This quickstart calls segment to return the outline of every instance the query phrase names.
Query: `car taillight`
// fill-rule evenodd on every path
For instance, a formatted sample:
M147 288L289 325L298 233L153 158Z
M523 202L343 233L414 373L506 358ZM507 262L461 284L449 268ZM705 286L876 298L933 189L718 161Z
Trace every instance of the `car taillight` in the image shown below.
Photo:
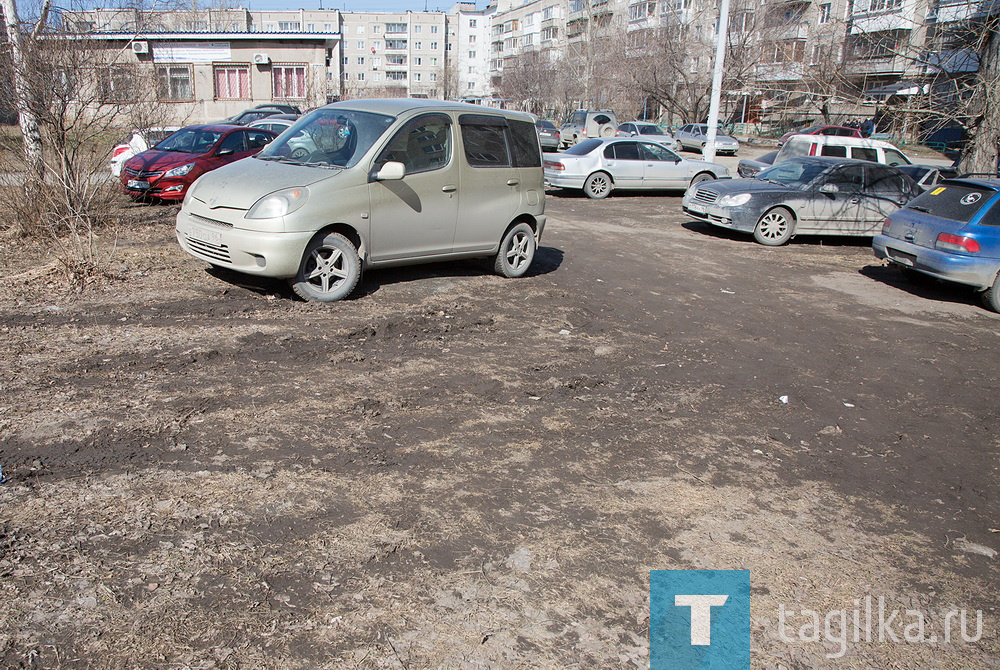
M566 169L564 164L559 162L549 161L544 161L544 167L548 169L559 171L563 171Z
M112 157L116 157L129 150L130 147L127 145L121 145L114 147Z
M882 231L883 235L884 234L889 230L891 223L891 219L887 217L883 222Z
M585 137L587 135L587 131L585 127L584 129L582 129L580 134Z
M982 250L980 244L974 239L967 237L946 233L940 233L936 239L935 248L953 251L961 251L969 253L978 253Z

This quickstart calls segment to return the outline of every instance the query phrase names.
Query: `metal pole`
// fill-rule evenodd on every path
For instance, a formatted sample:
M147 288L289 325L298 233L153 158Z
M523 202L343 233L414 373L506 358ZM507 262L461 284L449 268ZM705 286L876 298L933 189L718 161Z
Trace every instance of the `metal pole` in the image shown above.
M721 91L728 33L729 0L721 0L718 30L718 38L716 47L708 123L708 131L703 156L706 161L714 161L716 152L716 142L721 96Z

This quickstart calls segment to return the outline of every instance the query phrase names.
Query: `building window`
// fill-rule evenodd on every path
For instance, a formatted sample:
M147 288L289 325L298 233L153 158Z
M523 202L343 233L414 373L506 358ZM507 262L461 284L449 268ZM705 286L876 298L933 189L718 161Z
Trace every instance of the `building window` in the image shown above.
M431 42L430 45L430 49L433 50L437 50L438 48L438 42Z
M430 65L433 66L437 66L438 64L438 58L436 57L431 57L430 61Z
M413 76L413 80L416 81L421 81L421 74L419 73L414 73Z
M273 99L304 99L306 95L305 65L272 66L272 83Z
M381 73L379 72L375 72L374 75L374 81L381 81Z
M356 29L356 34L360 35L365 33L365 28L363 25L359 25Z
M438 26L436 25L432 25L430 28L430 32L433 34L437 34L438 32Z
M228 65L226 66L214 66L213 71L214 75L215 99L250 99L250 89L249 66Z
M104 102L123 102L136 99L133 73L129 67L112 66L104 71L100 80L100 99Z
M373 68L377 68L377 67L381 66L381 58L379 57L373 57L371 60L371 64Z
M422 42L418 41L413 43L414 50L421 50L422 48Z
M872 0L870 10L871 12L890 10L899 8L902 4L902 0Z
M345 56L344 56L342 58L342 65L346 65L345 66L349 64L349 57Z
M420 25L417 25L413 26L413 32L417 34L421 33L422 31L422 26Z
M422 58L420 57L415 57L414 60L414 65L418 66L422 65Z
M407 32L407 23L385 23L385 34L398 34Z
M365 74L364 72L361 72L357 73L357 78L359 81L363 81L365 78Z
M301 24L298 22L278 22L278 30L282 32L299 32L301 29Z
M365 42L362 40L357 42L357 49L360 50L364 50L365 48Z
M407 48L407 44L406 40L396 39L386 39L386 50L404 50Z
M469 44L476 43L476 39L477 37L474 33L473 35L469 35L469 37L468 42L471 43Z
M357 58L357 64L360 65L364 65L365 63L365 57L362 56Z
M475 85L474 82L468 82L467 87L467 89L473 89Z
M387 71L386 76L387 80L398 81L406 80L408 74L404 71Z
M555 40L558 35L558 28L554 26L551 27L543 28L541 35L541 41L548 41Z
M332 31L332 24L326 23L324 24L323 25L323 32L327 32L328 33Z
M820 5L820 10L819 23L824 24L829 22L831 17L831 3L825 3Z
M372 28L372 32L373 34L377 34L381 32L381 26L379 25L373 25Z
M396 65L400 66L405 65L405 56L401 55L387 55L386 58L387 64L392 65Z
M307 24L307 32L311 33L316 32L315 29L315 25L316 24L311 23Z
M476 51L469 51L468 53L468 57L471 59L475 59L476 57Z
M156 67L156 71L158 83L158 89L157 93L160 100L174 101L193 100L193 93L191 71L191 65L165 65Z
M188 32L204 31L208 30L208 23L205 21L185 21L185 27Z
M429 78L431 79L429 80L433 82L437 81L437 74L435 73L430 73Z
M469 66L468 69L468 73L471 74L475 74L476 70L475 66Z

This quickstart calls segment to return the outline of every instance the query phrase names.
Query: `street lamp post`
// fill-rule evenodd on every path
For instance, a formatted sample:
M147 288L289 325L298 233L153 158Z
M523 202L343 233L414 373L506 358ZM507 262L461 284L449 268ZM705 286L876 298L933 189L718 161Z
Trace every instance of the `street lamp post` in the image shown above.
M715 56L708 122L708 131L703 156L706 161L714 161L716 153L716 143L724 65L728 34L729 0L721 0L716 49Z

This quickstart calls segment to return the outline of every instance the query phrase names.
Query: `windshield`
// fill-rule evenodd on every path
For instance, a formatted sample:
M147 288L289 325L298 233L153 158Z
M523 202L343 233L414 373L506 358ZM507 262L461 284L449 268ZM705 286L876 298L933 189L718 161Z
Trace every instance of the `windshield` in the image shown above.
M658 126L654 125L638 125L638 130L640 134L647 135L666 135Z
M304 116L255 157L264 160L273 160L295 164L325 167L351 167L357 164L394 121L395 117L374 113L332 108L322 108Z
M574 155L586 155L602 144L601 140L595 139L587 139L571 147L564 152L565 154Z
M222 131L199 128L185 128L175 132L165 139L155 145L154 149L162 151L184 152L195 154L201 154L206 153L218 142L222 135Z
M552 122L543 120L539 120L536 124L539 128L546 129L550 129L555 130L556 128Z
M804 188L830 166L816 162L803 162L791 160L782 162L775 166L764 170L757 174L755 178L760 180L777 182L799 188Z

